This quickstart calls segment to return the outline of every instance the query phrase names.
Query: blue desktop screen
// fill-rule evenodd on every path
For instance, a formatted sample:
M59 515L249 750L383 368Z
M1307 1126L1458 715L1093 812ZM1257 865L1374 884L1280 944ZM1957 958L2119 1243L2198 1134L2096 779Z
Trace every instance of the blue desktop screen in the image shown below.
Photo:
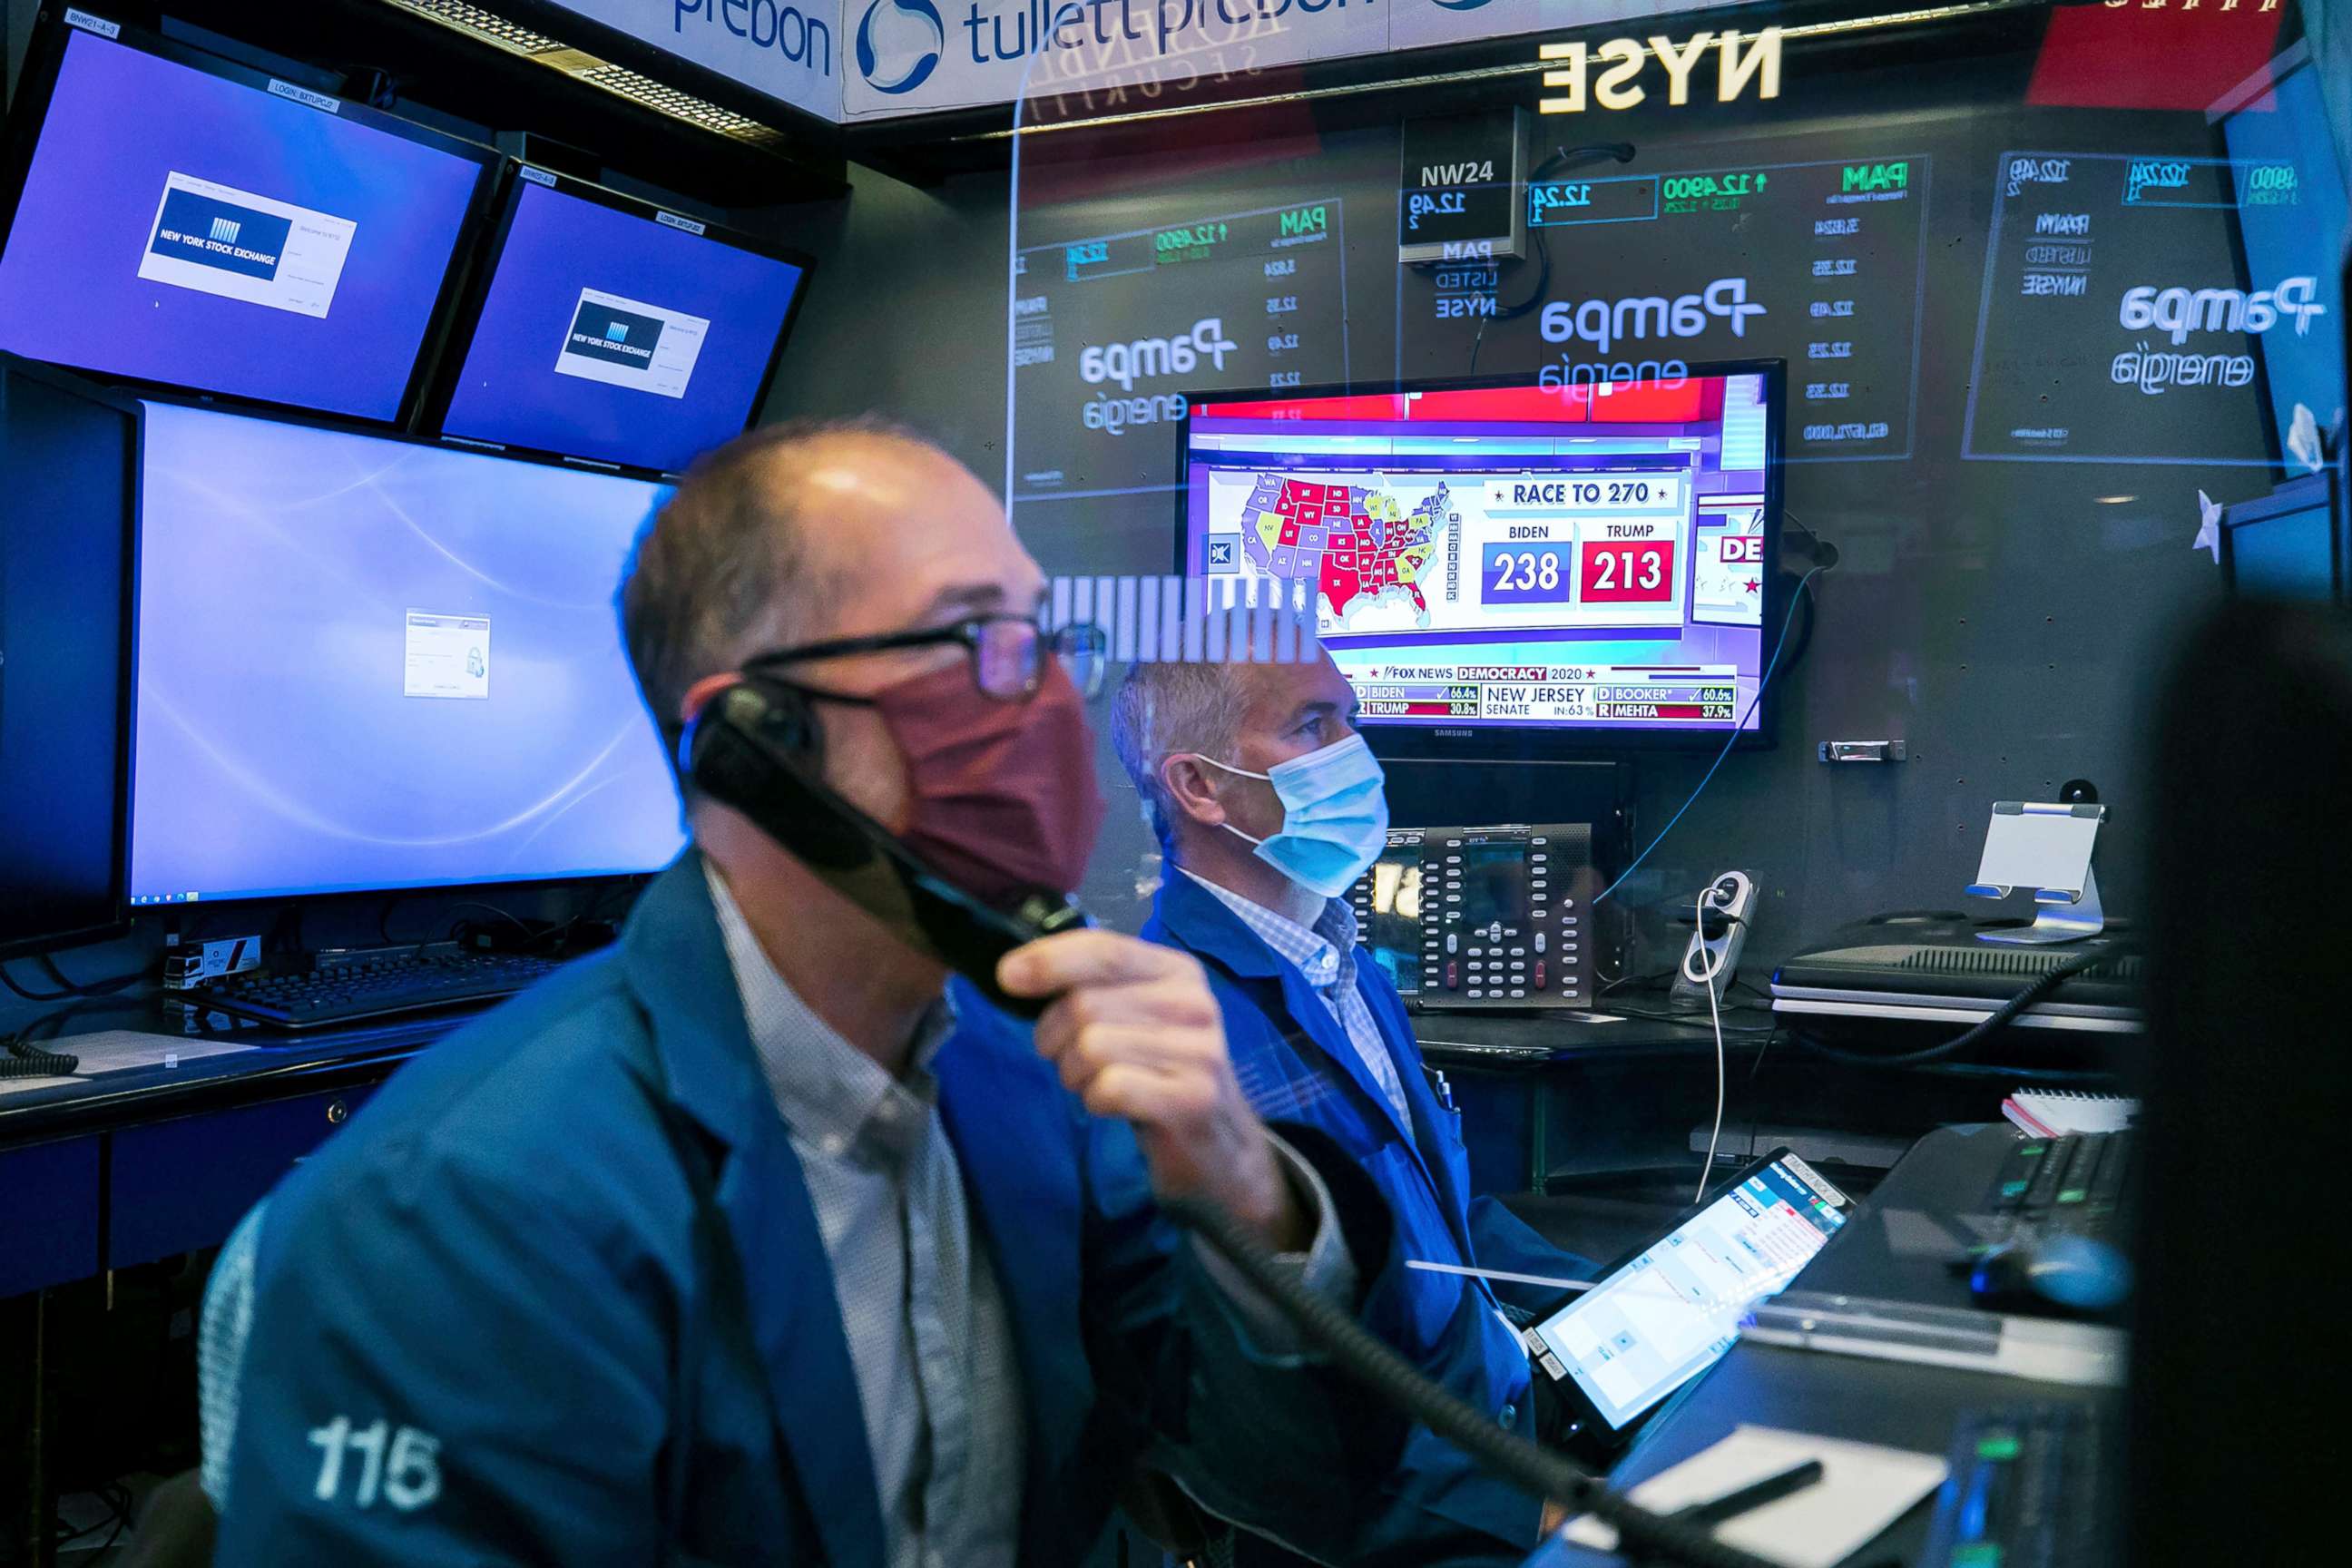
M136 904L650 872L682 847L679 805L661 745L633 682L617 626L614 595L633 539L667 490L647 482L152 403L146 416L131 888Z
M796 265L530 181L526 176L443 423L446 436L677 472L699 454L745 429L805 272Z
M76 29L71 31L0 266L0 347L34 358L98 372L377 420L395 418L485 165L470 158Z

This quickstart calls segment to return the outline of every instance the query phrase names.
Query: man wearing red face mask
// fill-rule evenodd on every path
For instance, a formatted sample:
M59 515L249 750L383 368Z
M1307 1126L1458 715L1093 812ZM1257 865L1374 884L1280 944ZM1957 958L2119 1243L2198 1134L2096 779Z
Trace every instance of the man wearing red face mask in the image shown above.
M992 977L1006 994L1044 1005L1034 1027L1015 1023L753 823L688 783L692 848L648 889L618 943L431 1049L253 1214L224 1253L205 1310L205 1489L221 1514L217 1563L831 1563L847 1568L1007 1568L1077 1563L1101 1531L1116 1488L1147 1452L1213 1508L1283 1537L1311 1533L1389 1458L1400 1433L1303 1355L1281 1319L1171 1226L1160 1200L1208 1200L1241 1216L1317 1289L1346 1301L1386 1262L1386 1215L1361 1175L1307 1129L1268 1130L1235 1086L1215 1003L1192 960L1103 931L1070 931L1013 951ZM643 539L620 599L629 653L648 704L671 739L743 681L809 714L808 751L825 787L948 880L992 903L1077 882L1102 815L1078 682L1099 679L1085 640L1040 634L1042 578L985 487L932 447L874 426L759 431L698 464Z

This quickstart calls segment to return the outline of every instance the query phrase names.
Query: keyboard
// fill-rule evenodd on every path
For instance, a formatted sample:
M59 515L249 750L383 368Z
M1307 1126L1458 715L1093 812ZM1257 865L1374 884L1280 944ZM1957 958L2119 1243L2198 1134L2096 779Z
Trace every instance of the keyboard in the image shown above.
M2136 1132L2127 1130L2105 1133L2070 1134L2054 1139L2021 1141L2011 1153L1996 1182L1992 1207L2006 1223L2006 1239L2026 1241L2054 1234L2076 1234L2120 1247L2129 1245L2123 1210L2136 1150Z
M186 992L187 1005L214 1008L293 1031L335 1026L356 1021L487 1002L520 992L559 967L554 961L528 955L468 952L451 944L435 944L425 949L404 948L362 952L321 954L312 966L297 971L249 972Z
M1917 1568L2100 1568L2115 1556L2110 1489L2115 1466L2105 1449L2105 1423L2093 1405L2052 1403L1967 1412L1958 1421L1948 1458L1949 1472Z

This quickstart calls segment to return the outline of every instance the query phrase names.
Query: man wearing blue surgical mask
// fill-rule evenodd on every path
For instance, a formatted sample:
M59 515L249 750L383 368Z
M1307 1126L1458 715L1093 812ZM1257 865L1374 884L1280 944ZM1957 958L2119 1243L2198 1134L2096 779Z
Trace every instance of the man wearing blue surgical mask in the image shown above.
M1404 1258L1546 1278L1591 1279L1586 1261L1554 1247L1491 1197L1473 1199L1456 1119L1433 1094L1408 1018L1393 987L1357 942L1357 921L1345 894L1384 849L1388 816L1381 769L1355 727L1357 699L1327 654L1297 665L1154 664L1135 666L1113 704L1113 742L1150 816L1168 868L1143 935L1201 959L1220 1005L1237 1078L1259 1114L1315 1124L1362 1164L1391 1202ZM1354 1521L1344 1538L1299 1542L1322 1559L1353 1564L1517 1563L1539 1539L1538 1503L1484 1472L1426 1428L1414 1431L1381 1507ZM1373 1325L1447 1387L1531 1437L1542 1435L1527 1358L1489 1281L1445 1270L1413 1270L1395 1318ZM1243 1564L1297 1562L1272 1545L1244 1535L1237 1554ZM1518 1297L1523 1308L1558 1298L1555 1290Z

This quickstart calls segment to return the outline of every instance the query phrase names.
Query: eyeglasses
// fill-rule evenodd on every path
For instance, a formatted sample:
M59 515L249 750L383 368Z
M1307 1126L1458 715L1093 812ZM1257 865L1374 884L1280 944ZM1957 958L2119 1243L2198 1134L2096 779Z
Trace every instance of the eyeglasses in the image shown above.
M1047 631L1034 617L1001 614L977 616L938 628L838 639L762 654L746 662L747 671L841 656L955 644L966 649L976 689L989 699L1011 703L1034 697L1044 680L1048 655L1059 658L1082 697L1092 698L1102 690L1108 668L1108 636L1100 626L1078 623Z

